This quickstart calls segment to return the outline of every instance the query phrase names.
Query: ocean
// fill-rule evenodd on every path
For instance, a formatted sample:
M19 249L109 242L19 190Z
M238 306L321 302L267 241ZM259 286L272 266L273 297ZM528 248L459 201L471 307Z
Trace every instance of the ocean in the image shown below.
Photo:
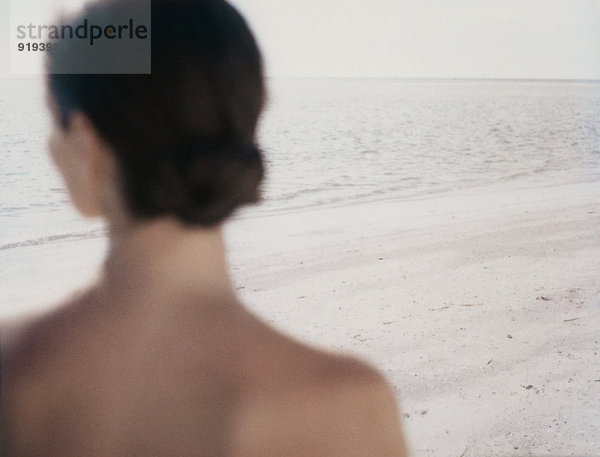
M600 82L575 81L342 79L269 79L269 99L259 130L259 142L265 154L267 171L262 204L239 211L236 217L251 217L272 212L297 210L318 205L346 204L353 201L386 198L415 198L432 193L509 181L532 185L550 182L572 182L600 180ZM44 102L43 83L37 79L0 80L0 250L12 250L70 239L104 237L102 222L83 220L71 207L65 189L47 154L46 142L50 121Z

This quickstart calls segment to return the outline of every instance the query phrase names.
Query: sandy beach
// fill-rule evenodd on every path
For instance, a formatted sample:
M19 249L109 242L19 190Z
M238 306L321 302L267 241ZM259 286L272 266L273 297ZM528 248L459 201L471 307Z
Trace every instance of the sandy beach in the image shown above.
M542 185L523 181L430 195L413 199L386 197L379 200L235 219L227 227L231 267L240 296L257 313L280 328L308 342L335 350L349 351L370 361L384 373L398 395L410 448L414 457L529 456L600 456L600 183ZM100 237L3 250L0 254L0 318L10 317L58 300L65 292L88 280L101 262L106 241Z

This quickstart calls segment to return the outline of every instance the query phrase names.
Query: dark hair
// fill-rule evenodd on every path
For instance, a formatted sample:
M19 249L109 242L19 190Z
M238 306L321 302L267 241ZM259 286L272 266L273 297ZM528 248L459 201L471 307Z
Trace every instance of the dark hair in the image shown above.
M208 226L221 222L239 206L259 200L259 188L264 172L262 156L255 141L257 123L265 101L262 57L253 36L242 16L224 0L152 0L151 47L152 74L55 74L58 66L83 57L66 42L48 54L48 88L57 105L61 123L66 129L71 112L80 111L88 116L103 139L111 146L120 169L122 191L128 208L133 217L144 218L171 215L186 223ZM106 16L106 11L135 0L94 2L71 23L96 15Z

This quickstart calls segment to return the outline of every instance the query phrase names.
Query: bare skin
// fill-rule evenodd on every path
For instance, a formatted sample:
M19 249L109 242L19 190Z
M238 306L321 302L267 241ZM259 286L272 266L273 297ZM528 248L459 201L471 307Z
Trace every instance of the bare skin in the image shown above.
M2 457L199 456L253 457L258 456L315 457L406 456L394 395L377 372L358 360L313 349L275 331L247 311L237 298L230 281L221 229L189 229L168 218L139 223L128 218L119 202L111 156L83 117L51 142L53 156L67 183L76 206L86 214L105 216L111 228L111 247L101 280L83 294L50 313L22 325L2 328L2 394L0 398ZM69 179L69 167L80 170Z

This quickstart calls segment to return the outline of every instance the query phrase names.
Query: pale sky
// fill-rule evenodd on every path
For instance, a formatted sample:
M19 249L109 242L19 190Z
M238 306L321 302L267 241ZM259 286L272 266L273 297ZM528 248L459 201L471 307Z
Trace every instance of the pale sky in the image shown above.
M269 76L455 77L600 79L600 0L231 0L245 15L255 31L264 52Z
M600 0L230 0L245 16L256 34L265 57L268 77L431 77L600 79ZM56 10L57 5L78 5L82 0L10 0L13 12L27 13Z

